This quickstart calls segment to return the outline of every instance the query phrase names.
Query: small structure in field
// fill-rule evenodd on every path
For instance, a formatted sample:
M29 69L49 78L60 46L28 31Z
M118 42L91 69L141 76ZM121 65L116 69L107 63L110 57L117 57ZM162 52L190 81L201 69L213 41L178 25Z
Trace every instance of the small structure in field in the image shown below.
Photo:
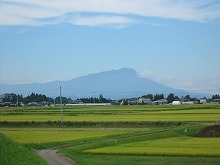
M170 104L175 105L181 105L182 104L181 101L174 101Z

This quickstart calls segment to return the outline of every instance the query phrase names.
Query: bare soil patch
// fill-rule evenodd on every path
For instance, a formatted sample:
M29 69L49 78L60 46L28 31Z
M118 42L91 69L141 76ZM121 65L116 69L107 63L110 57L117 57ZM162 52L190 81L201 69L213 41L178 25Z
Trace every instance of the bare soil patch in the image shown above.
M203 129L196 135L199 137L220 137L220 125L212 125L214 126L210 126Z

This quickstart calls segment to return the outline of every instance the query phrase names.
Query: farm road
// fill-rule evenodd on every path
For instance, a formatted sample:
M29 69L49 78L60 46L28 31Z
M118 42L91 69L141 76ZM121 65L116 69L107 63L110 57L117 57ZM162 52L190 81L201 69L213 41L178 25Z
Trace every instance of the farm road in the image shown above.
M36 151L38 155L39 155L48 162L49 165L78 165L78 164L71 160L63 156L61 156L56 152L59 150L52 150L48 149L50 150L38 150Z

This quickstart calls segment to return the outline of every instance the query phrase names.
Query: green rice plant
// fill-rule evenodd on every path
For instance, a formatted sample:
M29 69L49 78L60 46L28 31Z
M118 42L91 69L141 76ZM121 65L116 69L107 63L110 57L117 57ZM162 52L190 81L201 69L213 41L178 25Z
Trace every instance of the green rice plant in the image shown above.
M122 130L101 130L103 129L95 130L45 130L38 130L26 129L24 130L1 130L0 133L4 134L6 137L10 138L15 141L24 144L39 144L57 142L72 141L74 140L87 138L96 137L106 136L124 133L124 131Z
M211 122L220 120L220 105L183 105L181 106L123 106L91 107L63 107L63 117L64 121L73 122L116 122L120 121L139 122ZM60 120L60 111L58 107L4 107L0 109L0 121L17 122L28 122L32 121L41 122L51 121L55 122ZM20 110L15 110L17 108Z
M0 134L0 165L45 165L47 164L44 160L34 153L35 152L31 150L15 142L14 142L8 138L7 139L4 135Z
M110 114L112 115L101 115L93 114L95 115L87 114L80 115L74 116L66 115L66 117L64 113L63 119L65 123L65 121L72 122L70 121L77 122L85 122L83 121L90 122L115 122L120 121L141 122L143 121L148 122L157 122L155 121L162 122L210 122L214 122L219 120L220 118L220 113L216 114L217 113L211 113L207 114L199 113L184 114L178 113L177 114L169 113L163 114L165 113L161 113L159 114L130 114L122 115L120 114L116 115ZM32 121L42 122L49 121L59 121L61 116L57 115L41 115L35 114L37 115L8 115L0 116L0 121L18 122L25 121L29 122Z
M177 137L167 138L155 140L149 140L141 142L123 144L115 146L106 147L89 150L85 151L85 153L100 154L109 154L130 155L151 155L172 156L220 156L220 139L218 138L195 138L191 137L181 136L182 137Z
M84 154L75 152L72 150L67 149L61 153L65 155L76 161L81 165L118 165L116 164L123 165L209 165L219 165L220 159L220 157L182 157L174 156L176 157L166 156L147 156L127 155L104 155Z

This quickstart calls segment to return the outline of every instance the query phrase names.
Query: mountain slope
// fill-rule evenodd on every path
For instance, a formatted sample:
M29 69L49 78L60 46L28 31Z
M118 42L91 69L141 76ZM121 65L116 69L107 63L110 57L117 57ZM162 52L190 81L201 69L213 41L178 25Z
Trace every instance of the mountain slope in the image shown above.
M178 90L170 88L146 78L139 78L136 71L132 69L127 68L123 68L118 70L113 70L89 75L81 77L65 82L64 81L63 88L70 89L71 88L72 89L79 95L83 92L82 96L85 94L90 97L93 96L93 92L96 92L98 94L102 93L105 97L116 98L136 97L138 91L138 95L150 93L156 94L157 93L164 93L166 94L170 92L174 92Z
M176 90L146 78L140 78L135 70L128 68L123 68L118 70L114 70L91 74L73 79L68 81L55 81L47 83L38 83L18 85L6 85L0 84L0 94L7 93L17 93L25 95L31 94L31 92L44 94L51 97L59 95L59 87L62 86L62 92L64 96L69 97L94 97L92 96L98 97L102 93L104 97L115 99L122 98L135 97L150 93L155 94L164 94L166 95L172 92L176 94L181 92L180 90Z

